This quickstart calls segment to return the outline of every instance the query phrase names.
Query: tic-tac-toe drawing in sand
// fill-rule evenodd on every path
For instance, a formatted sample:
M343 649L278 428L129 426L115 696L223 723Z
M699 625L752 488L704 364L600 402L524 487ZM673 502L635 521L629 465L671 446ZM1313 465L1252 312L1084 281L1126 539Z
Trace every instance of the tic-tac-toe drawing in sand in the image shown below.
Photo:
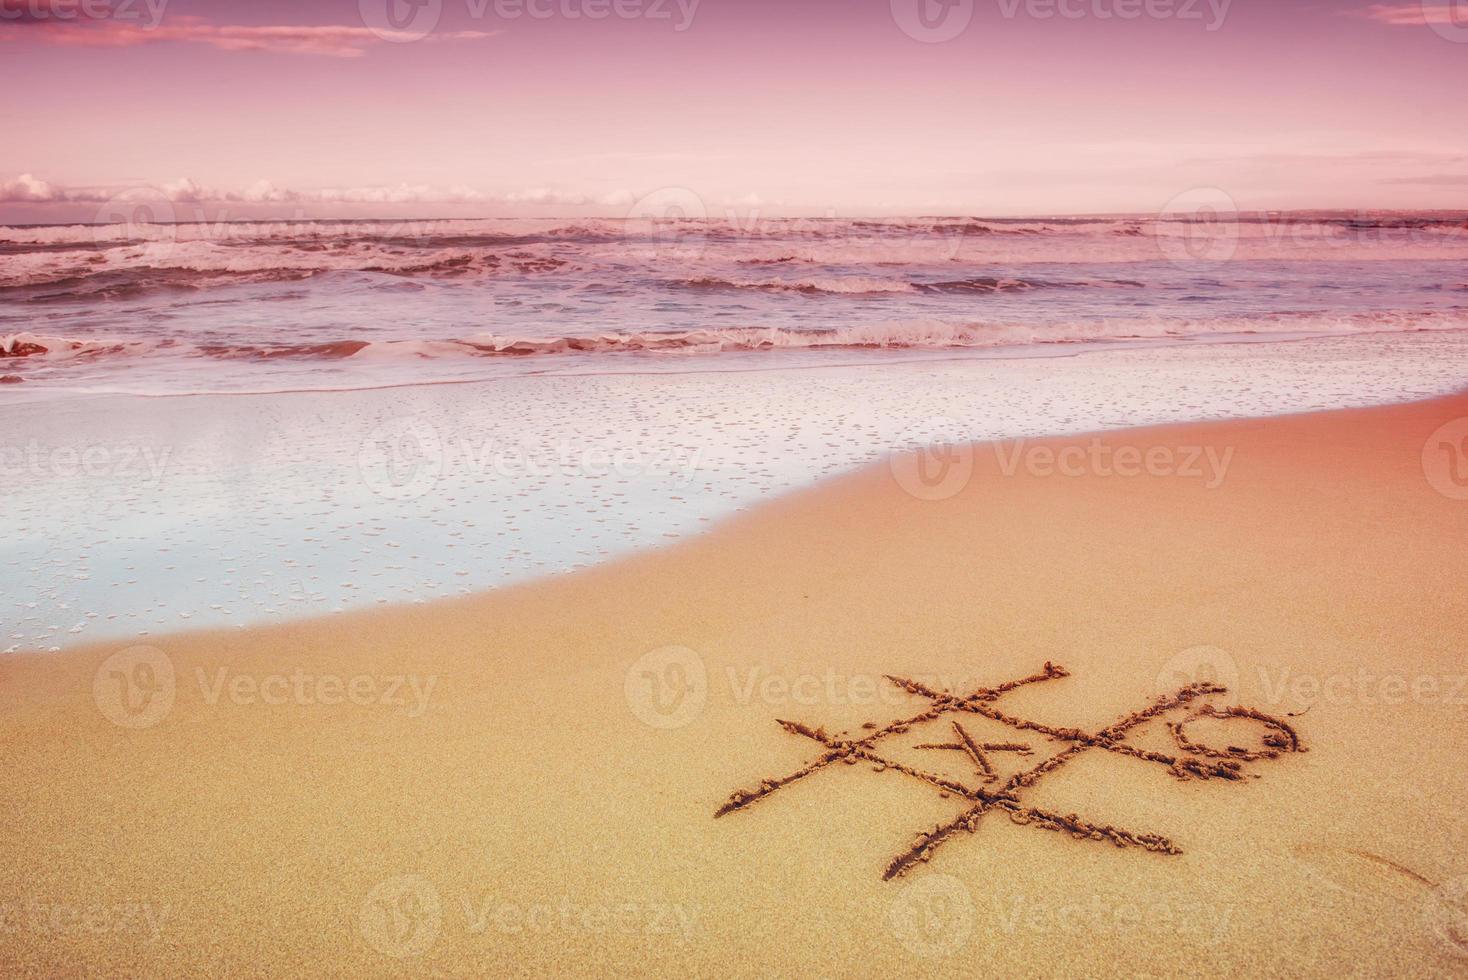
M882 877L889 880L928 860L937 848L961 831L976 833L985 813L1002 810L1014 823L1069 833L1077 840L1109 841L1119 847L1137 847L1164 854L1180 854L1182 849L1169 838L1155 833L1142 833L1026 805L1021 797L1026 789L1088 751L1101 750L1162 766L1175 778L1240 780L1248 775L1245 764L1305 751L1295 730L1287 722L1248 708L1214 706L1206 697L1226 693L1225 687L1209 683L1189 684L1095 733L1050 725L1009 715L996 706L1003 696L1017 688L1070 676L1065 668L1046 662L1040 673L962 695L934 690L914 680L890 676L886 679L911 694L931 701L927 710L879 728L869 721L861 737L830 733L793 721L778 721L789 732L818 742L824 749L818 758L786 776L762 779L757 789L736 791L716 813L717 817L744 810L788 785L834 765L868 763L876 772L893 772L928 784L944 797L962 797L973 804L955 819L920 833L910 847L890 860ZM914 727L946 717L950 723L951 741L916 743L915 749L963 753L973 766L973 785L911 766L876 751L882 741L909 733ZM990 756L1013 753L1028 757L1037 751L1029 742L979 742L965 729L961 715L977 715L1066 746L1059 752L1001 781ZM1263 728L1260 744L1253 749L1231 744L1218 749L1191 739L1187 728L1199 718L1236 720ZM1175 754L1143 749L1128 743L1128 736L1161 718L1179 750Z

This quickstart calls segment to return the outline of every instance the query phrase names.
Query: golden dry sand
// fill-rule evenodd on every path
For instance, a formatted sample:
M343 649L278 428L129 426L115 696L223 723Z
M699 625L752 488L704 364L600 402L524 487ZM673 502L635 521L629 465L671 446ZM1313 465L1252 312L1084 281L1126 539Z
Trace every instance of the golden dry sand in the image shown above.
M1112 433L1101 440L1186 467L1191 446L1231 455L1221 483L1187 473L1045 475L1045 450L1074 445L1094 457L1088 438L1026 444L1011 475L1014 447L973 446L967 462L915 484L911 460L880 466L778 501L684 545L561 579L440 605L399 608L277 628L150 639L157 652L102 647L0 660L0 733L7 846L0 850L0 975L394 974L1113 975L1231 972L1463 975L1468 969L1467 689L1468 503L1433 489L1452 461L1433 431L1468 412L1468 396L1393 408ZM887 863L970 802L892 769L837 763L716 820L729 795L819 759L823 747L776 724L785 718L856 738L931 705L882 681L890 673L965 692L1037 673L1048 660L1070 671L994 701L1009 715L1096 732L1193 680L1224 680L1233 690L1202 699L1288 717L1308 751L1240 763L1246 779L1179 780L1162 764L1095 747L1022 791L1024 806L1169 839L1180 855L1075 838L991 811L891 882ZM884 758L977 786L967 754L913 746L955 741L951 713L880 741ZM976 742L1026 744L1033 752L986 751L998 787L1069 745L966 712L959 719ZM1202 718L1185 735L1208 745L1263 749L1261 724ZM1179 755L1166 724L1185 709L1133 730L1138 749Z

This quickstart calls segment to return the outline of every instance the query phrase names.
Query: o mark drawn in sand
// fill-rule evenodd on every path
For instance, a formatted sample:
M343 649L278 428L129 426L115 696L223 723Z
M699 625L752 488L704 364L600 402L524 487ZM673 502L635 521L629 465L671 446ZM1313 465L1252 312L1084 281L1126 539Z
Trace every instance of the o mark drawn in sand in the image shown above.
M975 834L982 816L989 811L1004 811L1014 823L1069 833L1077 840L1109 841L1119 847L1138 847L1165 854L1182 853L1166 836L1138 833L1024 805L1020 792L1093 748L1164 765L1176 779L1243 779L1243 764L1306 750L1288 723L1248 708L1215 706L1197 699L1227 692L1223 686L1204 682L1187 685L1096 733L1048 725L1005 714L993 705L1004 695L1020 687L1070 676L1065 668L1046 662L1040 673L961 696L931 689L916 681L890 676L886 679L911 694L931 700L928 710L878 729L872 722L862 726L871 733L859 738L830 734L794 721L778 721L785 730L820 743L826 750L814 761L787 776L763 779L757 789L735 791L714 817L748 808L783 787L839 762L850 765L866 761L876 772L895 772L929 784L943 796L964 798L973 804L955 819L918 834L912 845L890 861L882 876L886 881L902 875L920 862L928 861L938 847L962 830ZM914 748L961 752L970 760L980 785L972 787L879 755L874 748L883 739L908 732L912 727L956 713L970 713L1068 745L1057 754L1000 782L989 756L993 753L1031 754L1034 750L1025 743L978 743L957 718L950 718L953 741L919 744ZM1261 748L1249 749L1231 745L1221 750L1191 740L1186 729L1203 717L1249 720L1265 727ZM1165 722L1182 754L1174 755L1137 748L1125 742L1128 734L1155 719L1181 709L1190 709L1183 718Z

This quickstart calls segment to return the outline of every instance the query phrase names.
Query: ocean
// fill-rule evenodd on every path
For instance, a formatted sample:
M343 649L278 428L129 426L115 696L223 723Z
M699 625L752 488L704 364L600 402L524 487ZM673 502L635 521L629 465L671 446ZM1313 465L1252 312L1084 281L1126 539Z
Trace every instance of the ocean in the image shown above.
M1460 214L1277 214L1195 220L1147 218L619 221L485 220L0 227L0 373L12 380L11 398L71 393L158 394L324 390L545 374L728 370L887 363L897 358L1035 356L1097 345L1180 344L1461 328L1468 325L1468 218Z
M0 228L0 469L9 531L0 538L0 651L51 650L98 639L124 641L198 627L242 627L396 603L420 603L562 574L697 534L773 497L887 458L900 485L926 500L963 487L910 485L895 461L968 443L1399 402L1460 389L1468 340L1468 231L1460 215L1294 215L1209 223L1107 218L616 223L515 220ZM1228 477L1217 459L1208 486Z

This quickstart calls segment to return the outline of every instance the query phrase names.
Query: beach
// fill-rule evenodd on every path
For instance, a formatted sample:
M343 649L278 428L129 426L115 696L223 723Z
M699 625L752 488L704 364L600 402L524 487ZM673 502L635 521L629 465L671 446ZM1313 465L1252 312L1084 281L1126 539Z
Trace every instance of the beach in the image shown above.
M1461 975L1468 964L1464 742L1468 719L1462 648L1468 621L1462 438L1468 395L1405 404L974 444L880 460L718 518L704 532L566 574L463 596L272 624L122 639L0 658L0 737L9 766L3 794L13 846L0 852L1 970L8 974L565 974L1116 975L1222 972ZM896 859L975 803L955 786L1003 795L1014 774L1073 753L885 881ZM716 819L720 808L831 753L843 757ZM886 727L937 706L944 711L901 732ZM1156 759L1199 758L1213 779ZM1116 725L1162 699L1163 710L1122 731ZM988 747L976 756L951 747L966 735ZM941 694L987 694L955 708ZM1047 814L1087 829L1047 830Z
M1468 0L1234 4L1229 0L894 0L247 3L229 0L0 0L0 79L9 80L0 168L0 514L0 978L112 977L1330 977L1468 978L1468 145L1434 94L1464 91Z
M138 641L199 628L245 628L398 603L425 603L576 571L699 535L723 519L898 453L962 442L1044 437L1150 425L1263 416L1419 400L1459 390L1468 331L1423 330L1274 342L1222 342L1152 347L1077 345L973 359L945 350L911 363L890 351L869 351L863 363L817 367L798 360L757 370L725 370L694 358L675 373L657 356L621 363L621 369L364 390L140 395L33 391L6 408L10 432L0 443L0 476L16 533L0 538L0 567L26 585L0 614L0 653L60 651L86 642Z

